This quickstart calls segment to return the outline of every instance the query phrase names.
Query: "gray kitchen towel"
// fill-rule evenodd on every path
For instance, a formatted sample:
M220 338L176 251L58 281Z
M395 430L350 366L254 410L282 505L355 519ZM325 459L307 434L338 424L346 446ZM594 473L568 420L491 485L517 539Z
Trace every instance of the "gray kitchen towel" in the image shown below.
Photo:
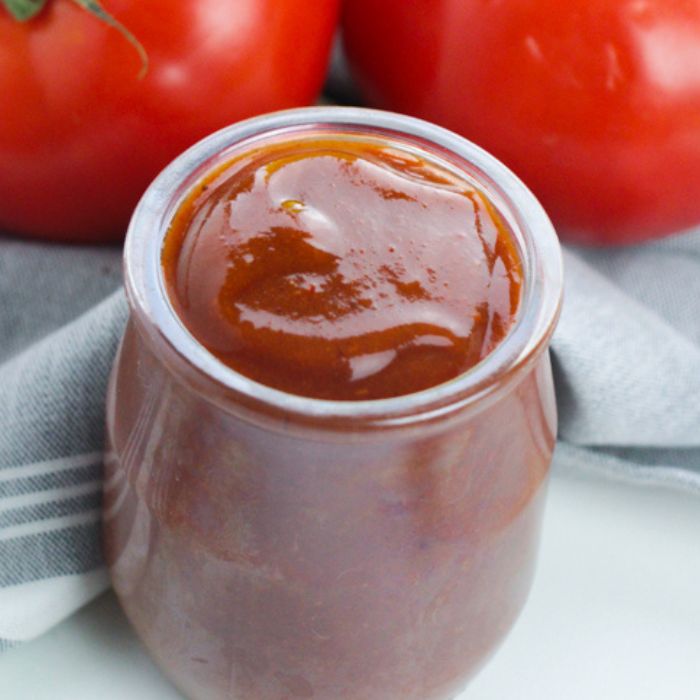
M0 650L39 635L105 589L108 583L101 565L99 542L99 503L105 388L109 370L126 317L126 307L120 287L120 250L68 247L0 239ZM560 435L554 468L582 474L597 472L613 478L700 492L700 234L699 230L651 244L618 250L566 249L566 302L553 345L560 417Z
M108 373L126 317L126 307L121 290L121 251L115 248L79 248L0 239L0 650L40 635L107 587L107 578L101 566L99 523L105 390Z

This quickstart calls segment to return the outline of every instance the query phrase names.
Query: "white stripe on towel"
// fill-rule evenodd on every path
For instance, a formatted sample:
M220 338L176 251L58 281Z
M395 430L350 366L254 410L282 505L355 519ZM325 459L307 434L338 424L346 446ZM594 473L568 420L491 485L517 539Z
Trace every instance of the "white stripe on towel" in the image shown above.
M102 484L102 480L93 480L88 482L46 490L38 492L5 497L0 502L0 514L12 510L19 508L61 501L84 495L98 492L101 488Z
M103 452L97 451L52 460L48 460L19 466L7 467L0 469L0 482L45 475L54 473L97 464L102 460Z
M66 516L62 516L6 527L0 531L0 541L8 540L20 537L45 533L51 531L59 530L79 525L90 523L97 523L100 519L100 509L93 509L85 512Z

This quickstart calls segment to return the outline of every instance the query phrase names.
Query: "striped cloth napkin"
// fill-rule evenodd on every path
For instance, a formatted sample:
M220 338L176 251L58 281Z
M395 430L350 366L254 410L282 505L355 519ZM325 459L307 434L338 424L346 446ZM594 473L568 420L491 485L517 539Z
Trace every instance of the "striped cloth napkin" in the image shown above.
M100 478L106 380L127 312L120 286L120 250L75 248L0 239L0 650L36 637L105 589L109 583L101 566L99 539ZM619 250L566 250L566 299L561 322L554 339L554 360L561 426L554 468L585 474L594 471L613 478L700 492L700 230L654 244Z
M78 248L0 240L0 650L39 635L109 586L102 566L99 539L104 400L108 373L127 312L121 290L121 251L117 249Z

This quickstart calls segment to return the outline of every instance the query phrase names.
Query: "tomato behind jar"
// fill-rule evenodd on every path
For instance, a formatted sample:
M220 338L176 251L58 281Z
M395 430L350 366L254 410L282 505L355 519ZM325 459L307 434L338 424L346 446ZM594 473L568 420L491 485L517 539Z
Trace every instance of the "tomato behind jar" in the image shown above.
M151 0L146 4L132 0L105 0L101 5L134 35L148 53L148 71L141 76L141 57L124 36L68 0L51 0L33 20L19 24L2 8L0 14L0 231L61 240L107 242L121 239L133 209L149 182L173 157L210 132L257 113L313 103L324 80L329 50L336 24L339 0L323 0L312 4L302 0Z
M518 173L542 201L564 239L595 244L631 243L667 234L700 223L700 0L505 0L498 2L451 0L384 1L354 0L344 5L343 32L350 67L365 99L373 105L424 117L457 131L495 154Z

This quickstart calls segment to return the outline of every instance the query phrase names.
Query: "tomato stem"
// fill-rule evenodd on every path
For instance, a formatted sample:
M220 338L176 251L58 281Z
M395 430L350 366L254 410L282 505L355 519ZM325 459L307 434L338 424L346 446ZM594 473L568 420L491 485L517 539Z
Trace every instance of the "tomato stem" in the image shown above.
M11 15L17 20L23 22L29 20L42 10L48 0L1 0L3 4Z
M138 76L140 80L145 76L148 70L149 61L147 53L140 42L125 26L106 11L97 0L72 0L78 5L90 13L98 19L119 31L123 36L136 50L141 60L141 68ZM8 0L11 1L21 1L19 0Z
M136 49L141 61L141 68L137 78L142 79L147 74L149 62L148 55L140 41L120 22L111 15L103 8L98 0L72 0L79 6L101 21L114 28ZM30 20L42 10L46 4L48 0L0 0L12 17L18 21L23 22Z

